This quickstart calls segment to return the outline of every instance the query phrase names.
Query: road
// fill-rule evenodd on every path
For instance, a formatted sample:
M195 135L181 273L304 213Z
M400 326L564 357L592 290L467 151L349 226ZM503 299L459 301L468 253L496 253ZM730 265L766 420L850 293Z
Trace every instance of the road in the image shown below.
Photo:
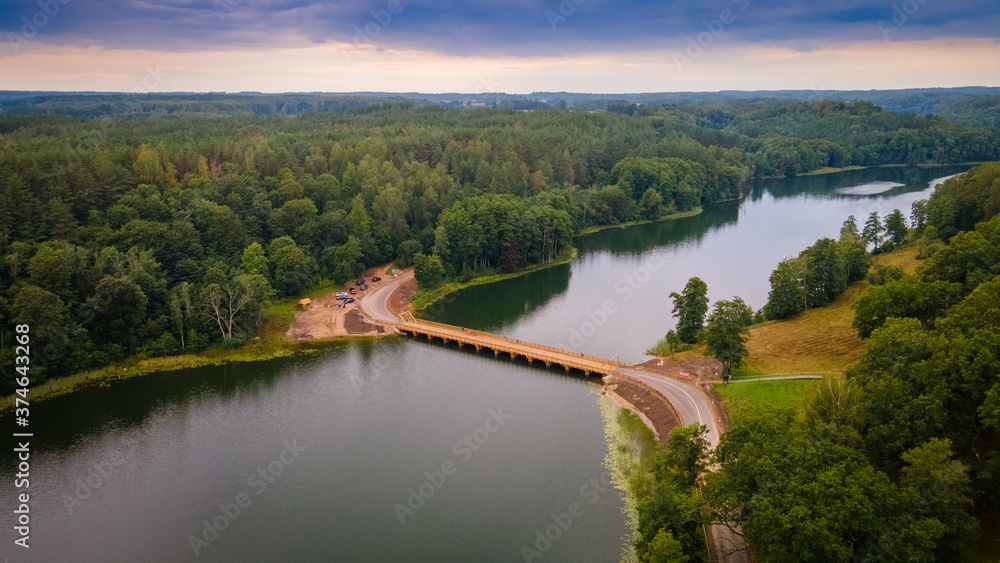
M629 368L618 368L618 370L640 381L661 392L673 404L681 418L681 423L685 426L697 421L703 424L708 428L707 438L713 449L718 446L721 432L720 426L721 422L715 415L710 401L692 385L660 375ZM749 563L750 559L745 549L745 544L740 536L725 526L719 525L711 525L713 540L712 550L716 560L725 563ZM731 553L726 558L719 558L720 553Z
M389 300L394 290L414 277L414 271L410 270L391 279L384 278L380 285L365 292L363 298L359 300L359 305L364 313L375 320L392 323L399 322L399 318L390 311L388 304Z

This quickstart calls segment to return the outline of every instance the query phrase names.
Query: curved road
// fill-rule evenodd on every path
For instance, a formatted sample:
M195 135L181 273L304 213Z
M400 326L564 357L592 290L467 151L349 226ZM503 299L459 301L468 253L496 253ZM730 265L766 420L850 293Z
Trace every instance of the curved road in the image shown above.
M618 370L640 381L661 392L675 408L680 416L682 425L688 425L694 422L699 422L707 427L708 432L706 437L713 449L719 445L721 421L715 416L711 403L695 386L663 376L629 368L618 368ZM749 558L742 538L727 527L720 525L712 525L713 547L714 560L726 563L749 563ZM730 553L725 557L718 557L723 553Z
M365 314L378 321L393 323L399 322L399 318L391 312L388 306L389 299L396 289L414 277L414 271L410 270L390 279L383 278L378 286L365 292L363 298L358 301L360 307Z

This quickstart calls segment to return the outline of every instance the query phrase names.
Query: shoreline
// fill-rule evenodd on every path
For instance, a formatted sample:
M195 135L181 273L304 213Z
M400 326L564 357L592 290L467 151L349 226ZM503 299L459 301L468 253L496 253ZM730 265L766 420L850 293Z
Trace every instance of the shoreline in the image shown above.
M427 309L432 305L443 299L448 295L467 288L516 278L552 267L569 263L576 258L578 252L575 247L570 250L563 252L550 262L533 266L520 271L474 278L466 282L452 282L429 291L418 290L411 301L414 311L418 313Z
M852 171L879 168L898 168L911 167L925 169L949 166L975 166L984 164L984 162L939 163L928 162L913 165L901 164L888 164L869 166L865 166L855 165L837 168L833 167L824 167L808 172L798 173L793 177L800 177L826 175ZM788 178L788 176L763 176L758 179L777 179Z
M615 224L594 226L583 229L577 236L584 236L612 228L625 228L642 225L662 222L690 217L698 215L703 212L703 206L694 206L690 211L678 212L652 220L639 220Z
M512 279L551 267L570 263L578 257L578 250L574 248L569 252L561 253L555 260L518 271L505 274L475 278L466 282L456 282L445 284L434 290L426 292L418 291L414 297L412 302L415 312L420 313L451 294L466 288ZM676 213L654 220L642 220L610 225L588 227L577 234L573 238L586 236L612 228L625 228L680 219L700 215L703 211L703 206L697 206L689 211Z

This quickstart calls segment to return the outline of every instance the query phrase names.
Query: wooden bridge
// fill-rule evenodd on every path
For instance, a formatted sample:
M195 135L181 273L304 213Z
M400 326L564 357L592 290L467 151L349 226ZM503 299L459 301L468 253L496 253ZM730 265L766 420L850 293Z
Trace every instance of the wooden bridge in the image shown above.
M625 363L612 359L608 359L575 352L486 332L417 319L407 312L400 316L400 322L391 324L400 332L416 336L425 336L429 342L439 338L443 343L455 342L460 346L474 346L477 351L485 348L493 351L495 355L506 354L512 359L523 357L530 362L542 362L547 366L557 365L566 370L577 369L588 375L596 374L607 375Z

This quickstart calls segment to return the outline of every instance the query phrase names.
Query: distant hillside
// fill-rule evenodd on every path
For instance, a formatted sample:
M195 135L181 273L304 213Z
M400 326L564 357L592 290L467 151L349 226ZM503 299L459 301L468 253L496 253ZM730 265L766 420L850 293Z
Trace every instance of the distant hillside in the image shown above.
M399 93L377 92L327 93L318 92L267 94L257 92L223 93L174 93L136 94L84 92L32 92L0 91L0 114L42 114L86 118L116 117L133 118L179 113L286 115L315 112L340 112L356 107L389 103L405 103L420 107L434 104L450 108L494 107L519 110L558 109L593 111L614 111L631 114L630 105L706 105L725 100L771 99L801 101L837 100L846 102L867 101L893 112L940 116L955 124L1000 129L1000 87L963 87L890 90L781 90L609 94L558 92L538 92L522 95L497 92L428 94L415 92Z

